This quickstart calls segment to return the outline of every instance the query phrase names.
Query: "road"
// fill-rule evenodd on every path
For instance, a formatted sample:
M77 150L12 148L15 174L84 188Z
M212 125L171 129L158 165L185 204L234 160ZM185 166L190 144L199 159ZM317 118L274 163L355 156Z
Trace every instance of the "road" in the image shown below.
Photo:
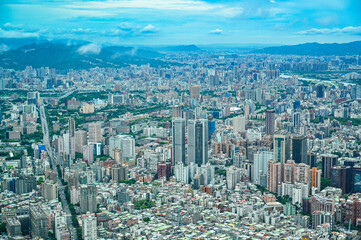
M59 194L63 209L69 216L68 219L68 225L72 240L78 240L77 233L76 235L76 230L71 223L71 215L69 207L65 197L64 188L65 187L62 183L61 178L62 180L62 176L59 176L56 168L57 164L56 158L55 158L53 153L53 149L50 143L49 134L48 124L43 103L41 103L40 108L40 112L41 122L43 134L43 142L46 146L47 151L49 158L49 160L55 171L57 179L58 187L58 194ZM65 94L67 95L71 95L71 91L70 94Z

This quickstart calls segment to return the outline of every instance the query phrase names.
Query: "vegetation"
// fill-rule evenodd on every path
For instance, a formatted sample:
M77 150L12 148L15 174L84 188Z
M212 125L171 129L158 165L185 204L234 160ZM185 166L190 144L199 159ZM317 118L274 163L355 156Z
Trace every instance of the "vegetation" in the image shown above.
M321 190L325 189L326 187L330 186L330 179L325 178L321 177Z
M150 220L150 218L148 217L146 217L144 218L143 219L144 222L149 222Z
M135 209L137 209L138 210L151 208L155 206L155 202L154 201L144 200L140 200L138 201L134 201L133 203L135 207Z
M215 172L216 175L225 176L226 176L226 169L216 169Z
M119 183L123 183L131 185L136 183L137 181L134 179L131 179L127 180L120 180Z

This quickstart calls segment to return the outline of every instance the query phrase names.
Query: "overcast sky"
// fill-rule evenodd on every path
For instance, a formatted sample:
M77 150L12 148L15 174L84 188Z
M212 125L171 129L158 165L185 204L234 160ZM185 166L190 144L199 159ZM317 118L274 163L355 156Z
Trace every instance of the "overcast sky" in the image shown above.
M109 43L114 44L137 45L194 44L296 44L306 42L346 42L361 40L361 0L248 0L228 1L212 0L205 1L197 0L123 0L101 1L81 1L59 0L48 1L34 0L0 0L0 37L42 37L50 39L78 39L90 41L99 44Z

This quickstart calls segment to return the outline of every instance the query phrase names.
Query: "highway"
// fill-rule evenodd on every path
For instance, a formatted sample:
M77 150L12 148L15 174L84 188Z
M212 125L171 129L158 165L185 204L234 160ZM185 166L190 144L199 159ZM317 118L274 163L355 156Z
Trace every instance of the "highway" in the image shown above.
M56 174L58 186L58 193L62 204L63 210L67 213L68 217L68 225L72 240L77 240L78 238L76 233L76 229L73 227L71 219L71 215L68 204L65 197L64 188L65 187L62 183L61 178L62 180L62 176L59 176L56 168L57 164L56 158L53 153L53 149L50 143L49 134L48 124L45 112L45 108L43 102L41 102L40 108L39 108L41 120L42 129L43 133L43 142L46 146L46 148L49 158L49 160ZM67 95L67 96L71 94L73 92L68 93L63 96Z

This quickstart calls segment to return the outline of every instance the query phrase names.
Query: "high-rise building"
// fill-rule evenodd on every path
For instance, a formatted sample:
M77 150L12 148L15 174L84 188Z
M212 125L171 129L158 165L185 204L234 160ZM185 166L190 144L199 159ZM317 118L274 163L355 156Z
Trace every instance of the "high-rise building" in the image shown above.
M192 85L190 88L190 98L192 99L196 99L200 98L200 86L198 85Z
M97 209L96 194L96 188L94 185L90 184L88 185L81 185L80 188L80 208L82 213L88 213L86 212L95 213Z
M269 135L273 135L275 130L275 110L271 109L273 110L267 110L266 113L266 134Z
M274 145L273 143L274 151L274 156L273 160L277 161L277 162L281 163L281 177L283 177L283 166L286 161L290 159L290 136L288 135L274 135Z
M316 88L316 97L319 98L323 98L324 96L324 87L325 89L324 85L320 84L321 85L317 85Z
M171 163L167 162L161 162L163 163L158 163L157 167L157 171L158 179L161 179L159 178L165 177L167 181L169 181L171 174Z
M89 140L89 142L97 143L102 141L101 126L100 122L92 122L88 124Z
M111 176L114 182L118 182L124 180L128 180L128 167L124 165L122 166L113 166L113 168L111 170Z
M237 133L242 132L246 131L245 130L245 117L243 116L236 116L238 117L234 117L232 121L233 121L233 131Z
M90 164L94 162L94 146L93 144L90 144L83 146L83 160L87 162L89 163L87 164Z
M40 205L34 204L30 206L30 231L32 238L39 238L48 239L48 233L47 216L45 212L41 207Z
M182 113L181 106L177 105L175 106L173 106L172 109L172 118L182 118Z
M317 189L317 191L320 191L321 185L321 174L322 174L321 170L320 170L315 167L314 166L311 170L311 185L312 187Z
M200 119L202 120L189 120L188 123L188 163L195 163L199 166L208 162L208 120L204 119Z
M92 214L88 212L88 213L82 215L82 236L84 240L97 240L97 221L96 217L94 213Z
M268 161L267 170L267 189L272 192L277 194L278 193L278 189L282 182L282 174L281 167L282 167L280 162L277 162L273 160L269 160L271 161Z
M7 217L4 219L6 223L6 228L7 232L10 237L10 239L17 239L15 238L22 235L21 229L21 225L20 221L14 216L10 216L12 217Z
M297 129L301 126L301 117L300 112L297 112L293 114L293 127Z
M123 155L123 151L118 147L114 148L113 149L113 153L114 159L117 163L121 165L124 164Z
M338 163L338 157L337 155L329 154L323 154L325 155L321 155L322 161L322 177L329 179L331 178L331 171L332 167L337 165Z
M253 178L253 182L257 184L260 184L260 175L265 174L267 174L267 170L268 162L269 161L273 159L273 152L267 151L260 151L254 154L254 159Z
M58 186L56 182L48 180L46 180L46 181L42 183L42 195L46 200L50 201L58 198Z
M75 135L75 128L76 130L75 125L75 120L72 118L71 117L68 121L69 133L70 137L74 137Z
M78 153L82 153L83 146L87 145L87 132L83 130L77 130L79 131L75 131L74 137L75 139L75 152Z
M353 168L349 166L333 166L331 169L331 179L330 184L333 188L334 187L342 189L343 193L346 194L350 193L352 189L352 178Z
M312 152L308 152L310 153L307 153L307 159L306 164L310 166L311 168L316 167L317 167L317 154Z
M292 159L297 163L303 163L307 164L307 153L308 147L307 142L307 138L303 136L294 136L292 139Z
M128 135L116 135L118 136L113 136L109 138L109 153L113 159L114 157L113 153L114 153L113 149L118 147L119 149L123 151L123 157L126 158L134 158L135 156L135 141L133 137Z
M216 129L216 121L213 119L208 119L208 140L211 140L213 134L215 133Z
M178 118L173 120L172 129L172 138L173 136L172 143L172 165L177 165L175 164L181 163L185 164L185 120L183 119Z

